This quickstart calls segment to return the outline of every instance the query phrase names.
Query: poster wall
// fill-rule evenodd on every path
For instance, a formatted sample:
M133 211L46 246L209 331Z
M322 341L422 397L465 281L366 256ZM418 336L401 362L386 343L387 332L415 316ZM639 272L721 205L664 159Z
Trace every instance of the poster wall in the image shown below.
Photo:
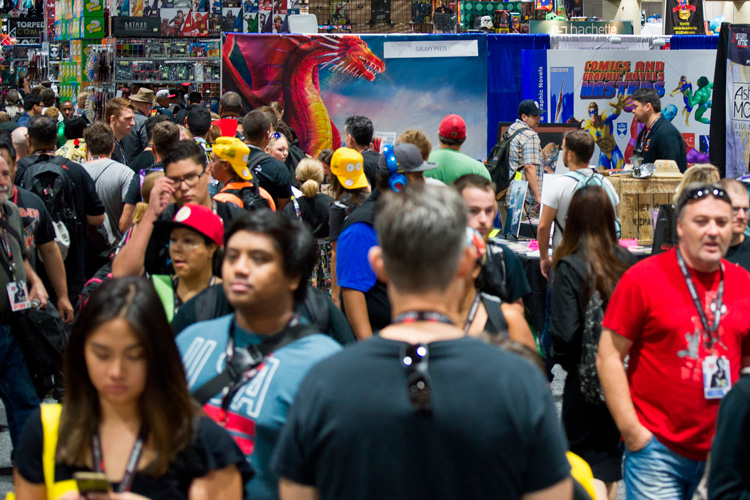
M487 102L486 37L446 35L427 37L408 35L340 35L293 35L284 37L244 34L227 34L223 48L222 92L232 90L241 94L246 109L253 109L277 101L283 105L285 121L296 131L302 149L316 158L321 149L341 147L345 119L352 115L364 115L371 119L375 128L382 136L399 135L407 128L416 128L426 133L434 148L438 147L437 129L443 117L453 113L461 115L467 123L467 140L461 150L475 158L486 158Z
M662 115L673 123L681 133L686 143L688 163L707 163L709 159L709 135L715 51L707 50L661 51L554 51L535 54L526 60L535 65L524 71L524 96L544 102L543 122L575 124L593 136L597 146L591 162L605 168L620 168L631 159L637 136L643 126L633 118L631 96L638 88L655 88L661 99Z

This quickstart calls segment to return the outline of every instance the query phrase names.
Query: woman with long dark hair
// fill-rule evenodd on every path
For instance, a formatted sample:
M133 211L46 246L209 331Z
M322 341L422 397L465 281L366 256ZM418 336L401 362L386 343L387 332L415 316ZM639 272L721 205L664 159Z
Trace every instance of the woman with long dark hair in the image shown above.
M32 499L62 498L68 500L81 498L72 479L76 471L104 472L113 492L109 499L199 499L222 498L240 500L243 496L243 486L251 474L243 453L228 434L207 417L200 416L190 397L180 356L161 303L152 285L144 278L128 277L105 282L91 297L75 323L65 359L65 397L60 416L53 478L49 477L43 457L45 434L40 417L30 418L17 453L14 485L17 498Z
M604 309L620 277L635 260L618 242L615 227L615 213L606 191L601 186L584 186L575 192L570 204L562 241L553 256L554 279L552 283L550 329L553 359L568 372L563 393L562 420L570 445L570 450L588 462L595 478L605 483L608 498L617 498L617 481L622 478L621 468L622 452L619 445L620 434L605 404L588 403L583 396L579 374L582 350L585 312L592 296L598 291Z

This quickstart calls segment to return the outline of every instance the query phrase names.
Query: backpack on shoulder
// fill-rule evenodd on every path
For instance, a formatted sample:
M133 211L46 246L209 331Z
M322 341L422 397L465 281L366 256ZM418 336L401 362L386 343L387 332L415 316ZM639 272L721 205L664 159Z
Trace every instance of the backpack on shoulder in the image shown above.
M563 175L577 181L577 184L573 192L574 193L585 186L599 186L603 188L607 194L609 198L613 208L615 216L615 228L617 237L621 238L621 225L616 206L615 194L604 181L604 176L594 171L590 177L578 171L570 171ZM555 219L554 221L562 232L565 228Z
M75 190L76 186L67 173L65 166L68 160L64 157L41 154L33 164L29 166L25 172L20 185L40 197L48 211L55 230L55 240L65 261L72 241L79 229L79 223L74 208Z
M602 331L603 309L603 302L598 290L594 290L588 301L584 314L584 327L582 339L582 351L578 371L580 383L580 389L586 402L592 404L603 404L605 400L599 379L596 364L596 360L599 342Z
M486 165L488 171L492 180L496 186L496 199L499 200L504 196L511 182L510 157L510 144L515 137L525 129L521 129L511 134L507 130L503 135L501 141L496 144L490 152Z

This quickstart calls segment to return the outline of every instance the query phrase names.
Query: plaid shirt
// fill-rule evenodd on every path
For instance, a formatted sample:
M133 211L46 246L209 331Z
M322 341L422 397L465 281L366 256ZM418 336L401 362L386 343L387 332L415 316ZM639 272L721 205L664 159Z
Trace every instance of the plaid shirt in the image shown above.
M512 177L519 169L523 174L523 165L536 165L539 187L541 192L543 177L543 168L539 135L529 127L526 123L518 119L507 129L510 136L518 130L523 130L511 141L509 157L511 173ZM529 190L530 197L533 198L533 193ZM525 180L525 173L522 178Z

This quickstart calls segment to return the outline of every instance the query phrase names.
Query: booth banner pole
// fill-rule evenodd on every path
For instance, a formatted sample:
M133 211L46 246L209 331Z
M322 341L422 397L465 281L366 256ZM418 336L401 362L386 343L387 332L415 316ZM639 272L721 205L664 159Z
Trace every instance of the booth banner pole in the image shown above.
M747 171L750 158L750 25L732 25L724 23L721 29L719 45L717 52L714 78L717 90L712 103L712 115L716 113L716 120L712 120L711 131L711 138L714 144L720 145L725 142L724 151L720 151L720 147L711 148L711 162L715 164L726 177L733 178L739 177Z
M681 35L705 35L705 22L703 4L702 0L664 0L665 9L664 24L665 34L670 35L674 34Z

